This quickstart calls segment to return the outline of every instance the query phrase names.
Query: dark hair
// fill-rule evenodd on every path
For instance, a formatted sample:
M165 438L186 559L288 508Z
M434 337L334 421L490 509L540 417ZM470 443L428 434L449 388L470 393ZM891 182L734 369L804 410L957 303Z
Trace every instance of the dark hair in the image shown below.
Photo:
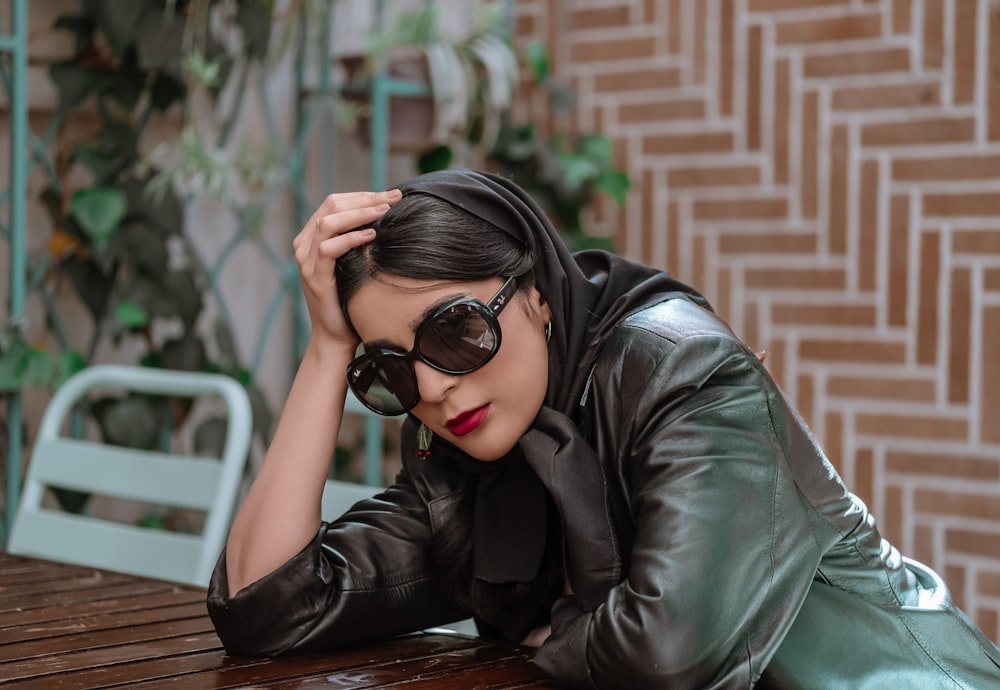
M414 194L405 197L391 208L374 226L377 234L373 241L348 252L336 261L336 281L341 306L346 316L346 303L362 284L381 273L422 280L474 281L496 276L517 276L519 290L529 287L534 283L533 268L535 259L524 245L499 228L436 197L424 194Z

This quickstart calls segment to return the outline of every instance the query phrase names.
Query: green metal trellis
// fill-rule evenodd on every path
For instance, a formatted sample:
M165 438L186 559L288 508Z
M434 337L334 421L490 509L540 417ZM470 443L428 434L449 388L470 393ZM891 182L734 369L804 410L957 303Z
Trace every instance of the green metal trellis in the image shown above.
M24 315L26 274L25 251L26 190L27 170L26 149L22 145L27 139L27 0L9 0L8 15L9 26L4 27L0 36L0 48L4 75L9 78L11 96L8 105L10 123L9 148L10 155L8 188L0 200L0 204L8 207L8 220L2 231L9 241L9 319L20 320ZM6 452L6 510L0 530L0 543L6 543L6 536L16 508L21 478L20 467L21 445L21 395L17 391L8 398L7 415L8 438Z

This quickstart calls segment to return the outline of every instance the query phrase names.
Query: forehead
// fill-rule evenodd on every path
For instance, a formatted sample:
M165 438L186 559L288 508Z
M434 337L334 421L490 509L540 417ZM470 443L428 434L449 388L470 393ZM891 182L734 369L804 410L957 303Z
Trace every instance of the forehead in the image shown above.
M348 315L362 340L366 342L383 339L403 344L407 336L411 336L422 319L440 305L454 298L471 297L484 301L491 297L501 282L498 277L469 282L423 280L384 275L364 283L347 302Z

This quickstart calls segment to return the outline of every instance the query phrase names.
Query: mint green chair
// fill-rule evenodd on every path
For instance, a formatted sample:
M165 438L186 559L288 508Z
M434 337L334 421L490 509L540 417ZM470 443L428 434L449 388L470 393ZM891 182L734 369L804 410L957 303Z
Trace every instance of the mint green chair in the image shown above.
M252 431L252 410L245 389L233 379L222 375L162 370L131 366L99 365L85 369L63 383L45 410L27 471L24 490L10 533L9 552L198 585L206 586L227 535L248 454ZM60 431L74 403L96 389L160 394L187 398L218 397L226 404L228 421L222 459L140 450L63 436ZM163 506L187 508L206 512L201 534L180 533L65 512L44 506L43 498L49 485Z

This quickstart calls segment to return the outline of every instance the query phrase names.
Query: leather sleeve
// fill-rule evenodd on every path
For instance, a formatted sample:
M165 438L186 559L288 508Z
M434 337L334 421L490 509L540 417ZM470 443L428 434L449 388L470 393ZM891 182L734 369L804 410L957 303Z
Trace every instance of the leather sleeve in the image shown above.
M362 501L335 522L324 523L313 542L277 570L230 597L227 590L225 551L221 556L210 584L207 605L214 624L228 654L248 656L269 656L325 650L351 643L392 636L454 621L467 615L436 593L424 565L424 549L430 534L429 510L404 473L395 485L373 498Z
M772 419L780 394L754 355L733 337L717 332L686 334L674 342L660 333L620 327L604 350L616 354L602 359L594 371L586 423L596 428L597 450L607 468L620 468L621 476L607 479L625 486L635 533L629 552L622 554L628 574L593 612L585 612L572 596L559 600L553 610L552 635L538 651L535 663L559 681L574 687L617 688L751 688L777 647L804 600L820 557L806 503L800 499L787 464L786 449Z

